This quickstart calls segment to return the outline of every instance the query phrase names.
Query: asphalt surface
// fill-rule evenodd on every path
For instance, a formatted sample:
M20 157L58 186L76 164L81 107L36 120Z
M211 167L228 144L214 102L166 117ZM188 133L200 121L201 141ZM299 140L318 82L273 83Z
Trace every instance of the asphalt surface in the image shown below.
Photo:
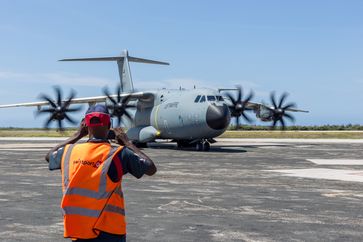
M123 183L128 224L128 241L363 241L363 165L363 143L355 143L299 143L279 141L260 142L233 140L233 142L224 141L213 145L210 152L198 152L190 150L178 150L171 144L157 144L143 150L157 163L158 171L154 177L144 177L139 180L129 175L125 176ZM49 147L55 144L56 140L11 140L1 139L0 147L0 241L68 241L62 237L63 231L61 213L59 206L61 195L61 179L59 171L49 171L43 157ZM336 160L331 164L316 164L306 159L319 159ZM344 163L344 159L355 160L349 165ZM344 171L348 173L348 177L339 173ZM313 173L315 178L305 178ZM331 170L336 174L329 177Z

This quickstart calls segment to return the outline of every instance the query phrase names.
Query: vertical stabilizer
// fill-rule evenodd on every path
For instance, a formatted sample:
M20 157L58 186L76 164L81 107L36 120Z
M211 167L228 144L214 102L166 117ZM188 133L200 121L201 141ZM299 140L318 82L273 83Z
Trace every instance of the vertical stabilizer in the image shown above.
M121 57L124 57L117 60L119 75L121 88L121 92L125 92L130 93L134 92L133 84L132 79L130 67L129 62L128 50L124 50L122 53Z
M107 57L87 58L65 59L59 60L62 61L117 61L118 68L119 72L120 83L121 87L121 91L124 93L130 93L134 92L134 90L131 73L129 62L137 62L141 63L154 64L169 65L169 63L152 60L133 57L128 55L128 51L124 50L121 54L120 56L112 57Z

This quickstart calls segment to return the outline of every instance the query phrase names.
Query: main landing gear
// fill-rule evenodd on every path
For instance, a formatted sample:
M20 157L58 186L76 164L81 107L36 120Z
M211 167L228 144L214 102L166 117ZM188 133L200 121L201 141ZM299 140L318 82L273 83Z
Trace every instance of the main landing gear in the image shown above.
M177 146L179 149L188 148L193 148L197 151L209 151L210 149L210 145L209 141L205 140L201 140L193 142L193 141L180 140L178 141L177 142Z

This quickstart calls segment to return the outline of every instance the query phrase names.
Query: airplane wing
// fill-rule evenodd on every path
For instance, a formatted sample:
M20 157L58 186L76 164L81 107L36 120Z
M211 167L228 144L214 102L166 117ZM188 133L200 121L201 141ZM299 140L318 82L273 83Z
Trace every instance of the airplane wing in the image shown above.
M273 107L271 107L265 104L260 103L248 102L246 106L248 108L246 109L252 110L256 110L260 109L261 106L265 107L269 109L273 109ZM286 111L297 112L302 112L309 113L309 111L297 109L292 108L288 108L287 110L286 108Z
M93 97L77 98L72 99L71 104L82 104L87 103L91 105L97 103L102 102L106 102L107 98L107 96L97 96ZM125 93L121 94L121 97L131 96L129 100L129 101L138 100L146 101L150 101L152 100L154 96L152 93L141 92L138 92L134 93ZM35 107L33 106L40 108L41 106L45 106L49 105L49 102L45 101L40 101L38 102L34 102L22 103L12 104L0 105L0 108L24 107ZM117 95L109 95L112 97L117 99ZM66 101L65 99L64 102Z

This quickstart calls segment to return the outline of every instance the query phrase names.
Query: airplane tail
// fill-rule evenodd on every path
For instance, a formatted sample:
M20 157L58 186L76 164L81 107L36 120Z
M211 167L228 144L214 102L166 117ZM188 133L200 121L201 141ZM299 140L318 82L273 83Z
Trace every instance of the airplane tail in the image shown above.
M133 62L152 64L170 65L168 64L170 63L146 59L133 57L128 55L128 51L124 50L121 54L120 56L113 57L109 57L87 58L66 59L58 60L61 61L116 61L118 65L119 77L120 77L121 91L129 93L134 92L134 90L129 63L130 61Z

